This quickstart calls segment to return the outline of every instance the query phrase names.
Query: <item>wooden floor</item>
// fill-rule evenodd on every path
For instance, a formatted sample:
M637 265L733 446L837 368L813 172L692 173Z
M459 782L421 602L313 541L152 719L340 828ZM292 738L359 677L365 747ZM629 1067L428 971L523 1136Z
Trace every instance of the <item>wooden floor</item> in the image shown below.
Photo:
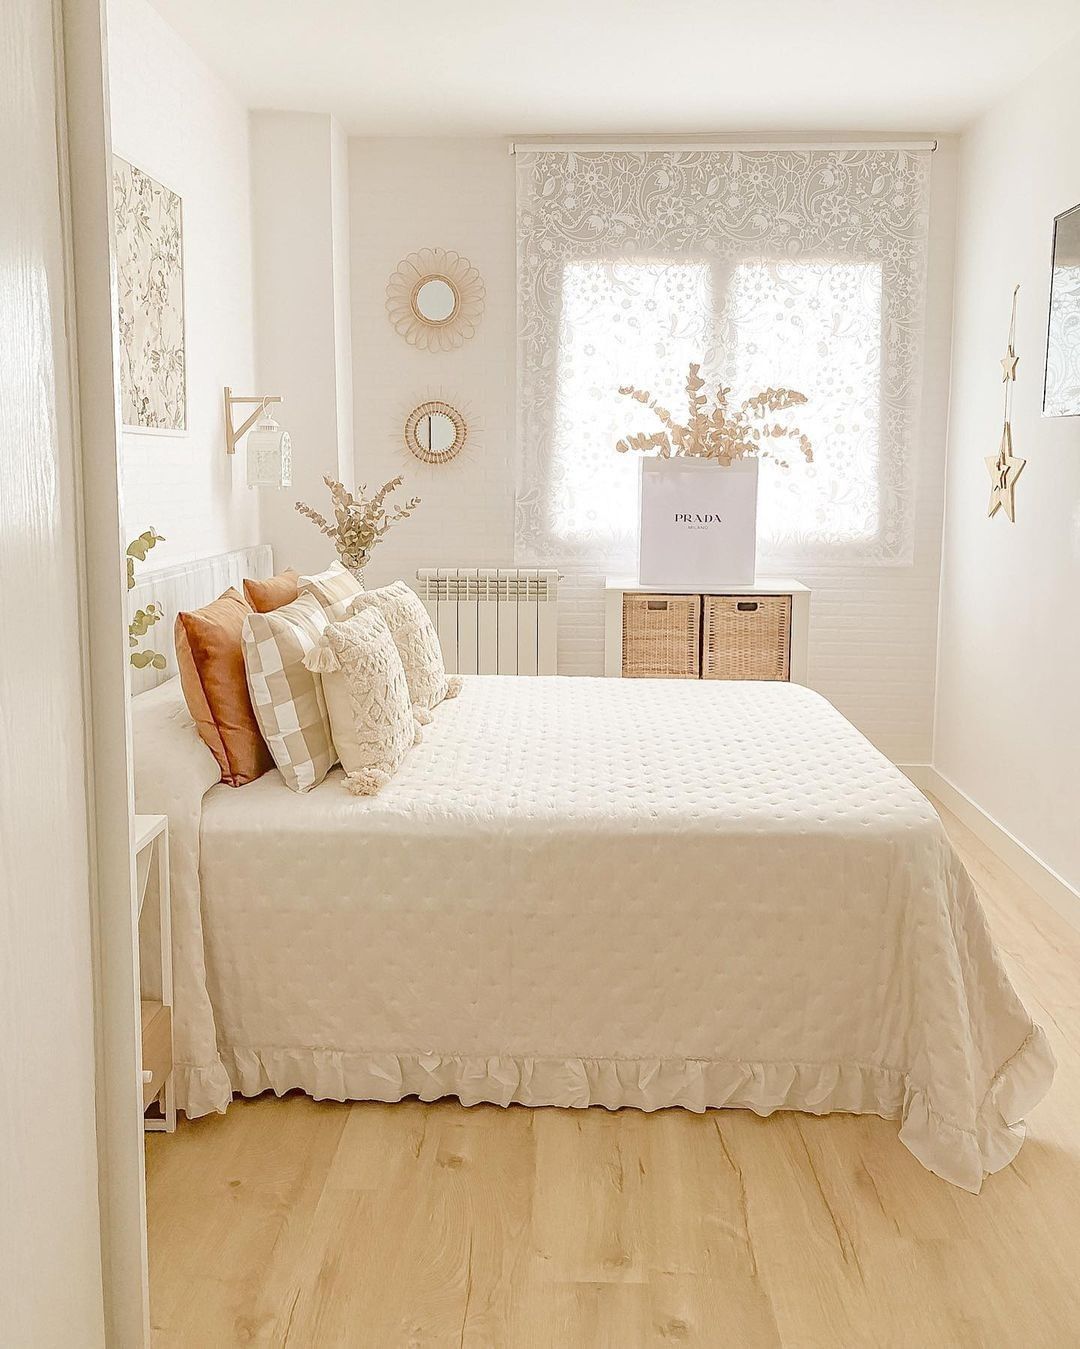
M706 1113L462 1107L455 1103L319 1104L300 1096L235 1103L226 1116L181 1124L175 1136L151 1135L147 1141L152 1310L155 1345L211 1347L256 1343L295 1346L597 1346L696 1345L744 1347L971 1346L1061 1349L1080 1345L1080 936L947 814L945 820L984 896L994 932L1020 993L1051 1039L1060 1067L1055 1087L1030 1120L1029 1137L1016 1163L972 1197L926 1173L897 1141L896 1124L872 1118Z

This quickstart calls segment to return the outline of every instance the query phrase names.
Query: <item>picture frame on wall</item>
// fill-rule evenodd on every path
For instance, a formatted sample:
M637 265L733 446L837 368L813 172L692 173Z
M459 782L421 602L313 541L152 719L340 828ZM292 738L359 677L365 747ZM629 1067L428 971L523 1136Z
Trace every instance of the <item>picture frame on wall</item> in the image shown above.
M125 159L113 156L114 219L118 292L119 364L122 421L125 431L156 434L179 435L187 433L187 408L182 197Z
M1080 416L1080 203L1054 218L1045 376L1043 398L1043 415L1050 417Z

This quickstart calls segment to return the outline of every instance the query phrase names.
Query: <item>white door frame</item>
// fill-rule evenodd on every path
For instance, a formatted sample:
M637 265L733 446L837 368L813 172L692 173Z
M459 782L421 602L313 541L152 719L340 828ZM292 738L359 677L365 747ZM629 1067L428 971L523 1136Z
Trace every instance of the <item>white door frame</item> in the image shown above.
M105 0L53 0L57 29L58 142L60 146L61 209L67 255L66 317L69 343L72 427L81 534L78 544L86 722L94 980L99 1197L106 1344L122 1349L138 1349L149 1342L146 1228L136 940L134 915L133 809L124 546L122 535L116 316Z

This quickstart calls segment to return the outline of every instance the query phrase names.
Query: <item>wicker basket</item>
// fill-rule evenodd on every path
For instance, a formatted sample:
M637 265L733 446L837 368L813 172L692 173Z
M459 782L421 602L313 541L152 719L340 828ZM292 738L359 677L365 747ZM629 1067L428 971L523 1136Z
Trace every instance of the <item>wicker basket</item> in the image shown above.
M707 679L784 681L790 679L790 649L791 599L789 595L721 596L706 595L704 599L704 617L702 643L702 676Z
M673 678L696 679L700 677L700 631L701 597L693 595L624 594L623 601L622 676L630 678Z

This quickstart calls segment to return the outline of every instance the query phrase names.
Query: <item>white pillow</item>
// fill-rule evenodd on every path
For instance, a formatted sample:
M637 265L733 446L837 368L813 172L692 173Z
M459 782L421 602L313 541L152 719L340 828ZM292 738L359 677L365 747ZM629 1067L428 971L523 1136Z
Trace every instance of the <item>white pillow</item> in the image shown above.
M364 594L364 586L339 562L335 562L326 570L316 574L299 576L298 589L300 593L311 593L319 600L329 621L340 621L348 616L349 605L358 596Z
M302 793L318 785L336 761L330 722L320 677L302 664L306 655L318 645L328 619L316 595L306 592L293 601L267 613L251 613L245 616L242 631L242 648L249 692L259 729L287 786Z
M430 617L418 596L402 579L387 586L364 592L350 602L349 613L353 615L376 610L385 618L403 664L412 704L429 711L446 698L456 697L463 685L459 676L448 678L438 636Z
M306 667L321 676L336 750L346 774L346 785L354 795L374 795L387 783L400 766L410 746L420 741L422 722L430 719L430 714L421 710L414 716L404 669L389 629L377 609L327 625L318 645L304 657Z

